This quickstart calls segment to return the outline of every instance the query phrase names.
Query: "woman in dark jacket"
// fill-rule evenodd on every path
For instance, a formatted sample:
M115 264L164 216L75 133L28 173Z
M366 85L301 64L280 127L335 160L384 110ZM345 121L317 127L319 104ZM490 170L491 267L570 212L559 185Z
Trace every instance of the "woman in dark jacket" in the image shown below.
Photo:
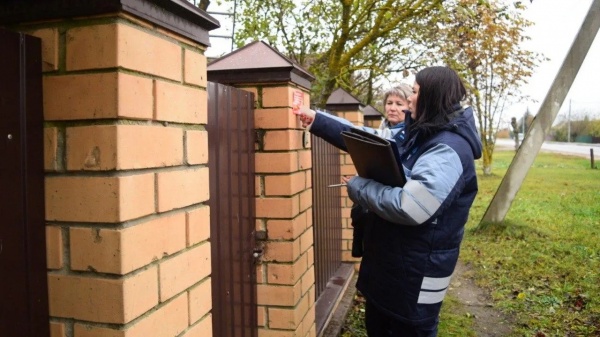
M469 212L478 189L474 159L480 159L482 149L471 108L460 106L467 92L456 72L446 67L429 67L417 73L410 102L411 121L401 155L404 170L408 180L404 187L393 187L360 177L342 178L346 182L350 200L369 210L372 218L364 233L364 253L361 263L357 287L367 300L366 313L367 332L371 337L394 336L436 336L440 308L458 259L460 246ZM339 141L339 133L348 126L320 113L302 110L311 119L310 132L329 141Z

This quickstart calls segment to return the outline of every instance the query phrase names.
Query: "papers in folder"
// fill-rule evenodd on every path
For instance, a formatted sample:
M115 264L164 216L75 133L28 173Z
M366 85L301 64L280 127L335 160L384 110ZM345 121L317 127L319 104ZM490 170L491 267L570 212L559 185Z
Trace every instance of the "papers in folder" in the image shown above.
M406 180L400 159L398 150L395 142L391 141L357 128L352 129L341 133L349 153L359 176L377 181L383 184L395 187L402 187L406 182Z

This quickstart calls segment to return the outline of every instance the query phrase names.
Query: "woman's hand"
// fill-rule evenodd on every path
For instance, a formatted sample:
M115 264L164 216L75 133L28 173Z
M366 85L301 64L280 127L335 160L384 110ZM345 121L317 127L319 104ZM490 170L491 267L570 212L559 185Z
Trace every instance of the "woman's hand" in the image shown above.
M354 177L346 176L342 176L342 181L344 184L348 184L348 182Z
M302 107L298 108L294 108L293 111L294 114L298 115L303 127L305 128L311 124L315 117L316 113L315 111L305 107Z

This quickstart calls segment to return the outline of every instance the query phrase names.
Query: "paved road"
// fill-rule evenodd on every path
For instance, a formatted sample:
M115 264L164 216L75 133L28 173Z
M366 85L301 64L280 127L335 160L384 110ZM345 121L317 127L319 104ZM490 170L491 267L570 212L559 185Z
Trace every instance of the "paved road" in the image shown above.
M559 153L575 155L587 158L590 158L590 149L593 149L594 156L595 160L600 160L600 144L574 143L569 143L555 142L545 141L542 146L542 151L555 152ZM514 148L514 139L500 139L500 138L496 140L496 146L503 148Z

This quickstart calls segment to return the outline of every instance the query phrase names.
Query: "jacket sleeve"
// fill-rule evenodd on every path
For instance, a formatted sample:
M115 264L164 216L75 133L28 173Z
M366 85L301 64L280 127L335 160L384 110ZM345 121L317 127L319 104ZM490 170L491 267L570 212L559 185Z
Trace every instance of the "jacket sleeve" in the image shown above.
M313 121L310 125L308 129L311 133L323 139L329 143L342 150L347 151L345 144L341 135L341 131L346 131L352 128L359 128L365 131L378 135L383 138L392 139L393 137L400 130L395 130L387 128L381 130L363 126L357 127L347 120L330 114L319 111L318 110Z
M348 191L350 199L376 214L380 217L390 222L405 225L420 225L426 222L442 210L442 205L447 205L460 194L464 186L462 179L463 167L459 156L450 146L443 144L437 144L422 154L416 161L411 172L406 172L408 180L404 187L393 187L384 185L373 180L359 177L352 178L348 184Z

